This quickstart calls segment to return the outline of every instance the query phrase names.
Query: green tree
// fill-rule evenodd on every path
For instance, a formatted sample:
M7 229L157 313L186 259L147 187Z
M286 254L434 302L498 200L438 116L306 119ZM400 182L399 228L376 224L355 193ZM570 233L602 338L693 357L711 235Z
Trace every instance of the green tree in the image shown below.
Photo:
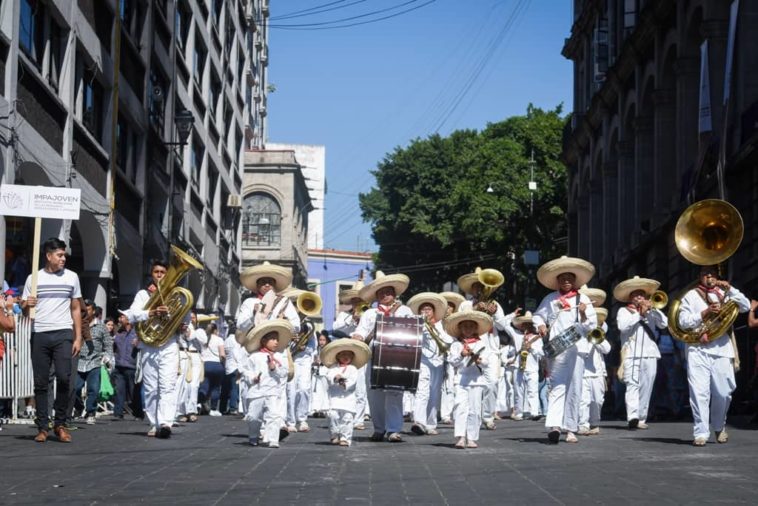
M415 139L405 148L398 147L381 161L374 172L376 187L359 197L363 218L372 224L373 238L380 247L375 259L378 268L388 272L405 272L411 277L412 290L441 290L443 282L450 281L478 266L498 268L506 277L506 284L498 294L498 299L509 304L522 303L526 290L535 295L534 270L529 271L523 263L524 249L539 249L541 262L565 252L566 169L559 160L564 122L561 105L547 112L530 105L524 115L489 124L482 131L470 130L455 131L448 137L433 135L425 139ZM529 191L530 157L534 152L534 178L538 186L535 192ZM533 213L529 211L531 192L534 200Z

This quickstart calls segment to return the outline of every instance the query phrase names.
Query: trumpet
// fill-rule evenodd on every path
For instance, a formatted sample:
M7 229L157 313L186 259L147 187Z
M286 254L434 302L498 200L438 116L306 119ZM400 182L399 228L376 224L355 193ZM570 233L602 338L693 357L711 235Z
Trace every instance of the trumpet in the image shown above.
M651 295L650 300L652 307L656 309L661 310L668 305L668 297L666 293L661 290L657 290Z
M595 329L591 330L587 336L589 342L594 345L602 343L606 339L606 334L601 327L596 327Z

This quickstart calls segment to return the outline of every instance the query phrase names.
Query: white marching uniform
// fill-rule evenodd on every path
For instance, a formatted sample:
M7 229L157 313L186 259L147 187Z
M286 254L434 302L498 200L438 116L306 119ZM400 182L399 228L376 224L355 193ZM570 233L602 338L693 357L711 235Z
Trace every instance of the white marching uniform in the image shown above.
M315 330L309 337L305 348L303 351L295 353L293 348L293 354L295 373L293 380L287 383L287 413L286 424L290 426L300 423L306 422L310 408L312 380L312 367L313 361L317 348L317 342Z
M278 446L279 436L279 431L283 423L283 414L279 400L286 385L288 369L286 354L278 352L271 355L276 362L276 369L269 369L269 353L262 351L258 351L249 355L247 359L239 363L242 381L247 385L244 401L246 406L245 413L245 419L248 423L249 437L250 442L257 442L258 438L261 433L261 426L264 425L264 441L268 442L270 446Z
M403 391L373 389L368 392L368 397L374 429L375 433L397 433L401 432L403 424ZM370 308L363 313L355 332L363 341L374 331L379 308ZM400 305L393 314L397 317L410 317L414 316L410 308L404 305ZM367 374L370 379L370 366Z
M553 426L572 432L578 431L579 413L583 380L584 359L589 353L589 342L583 337L573 346L549 361L550 379L551 388L549 394L545 425L549 432ZM597 316L590 299L583 293L564 299L568 310L563 310L562 296L556 291L545 296L533 317L533 323L537 329L543 324L549 326L549 340L553 339L567 329L576 325L578 331L584 336L597 326ZM586 306L586 320L582 322L577 306L583 302Z
M496 312L491 316L493 320L493 329L485 335L481 335L481 339L495 355L499 354L500 348L500 344L498 330L504 331L508 325L507 317L499 303L494 301L497 307ZM485 393L484 400L482 404L482 418L483 422L489 424L494 422L494 417L497 410L497 402L499 386L499 382L495 381ZM462 311L473 310L475 300L465 300L460 305L458 311ZM495 367L495 372L499 377L501 366L500 361Z
M359 374L363 379L358 381L356 385L356 411L354 419L355 425L362 425L366 415L370 415L370 410L367 393L370 387L370 377L368 373L369 368L368 364L362 367L358 370ZM340 331L350 337L357 329L358 323L354 320L352 312L340 312L337 316L332 326L333 331Z
M441 420L448 422L452 421L455 402L455 391L457 380L457 371L450 361L448 355L446 355L443 373L442 391L440 405L440 416Z
M344 366L337 364L329 368L327 374L329 401L329 424L332 437L337 437L341 441L351 444L354 424L354 417L356 410L356 386L361 378L357 369L351 364ZM334 382L337 375L344 379L344 385Z
M141 366L144 397L144 411L151 426L157 430L161 425L170 427L175 419L177 406L176 395L176 384L179 371L179 349L178 342L179 334L175 333L161 347L151 346L140 341L138 347L141 352ZM145 289L138 291L130 308L124 313L132 325L149 319L149 311L145 309L150 297L149 292ZM185 323L189 323L189 313L185 319Z
M514 349L518 351L516 358L516 368L513 381L514 389L514 406L513 415L518 417L528 413L533 417L541 414L539 398L539 375L540 359L544 356L543 343L541 337L531 343L525 368L522 372L518 366L520 359L519 354L523 346L524 334L519 330L508 324L506 331L513 341Z
M515 402L514 379L516 371L516 351L513 345L509 344L500 347L498 354L500 362L500 370L497 382L497 412L501 413L505 416L511 416L515 407Z
M667 316L657 309L651 308L644 319L640 313L628 307L621 307L617 313L617 324L620 334L621 352L624 357L624 373L623 378L626 385L625 401L628 421L636 419L644 423L647 418L650 399L655 381L657 369L657 360L661 357L657 344L645 329L644 324L653 332L657 329L665 329L668 324Z
M208 344L208 337L204 329L195 329L191 324L187 330L187 335L182 335L179 339L180 375L177 381L177 416L197 414L197 407L199 386L204 375L204 367L200 351Z
M606 387L607 371L604 356L610 352L611 346L608 340L604 339L601 343L591 344L589 353L584 362L583 386L581 399L579 425L580 429L588 430L597 426L601 418L601 413ZM604 321L601 329L607 333L607 325Z
M323 413L325 416L329 410L328 382L327 377L328 368L320 363L319 356L320 350L317 350L312 368L312 376L311 413Z
M691 406L694 423L693 434L695 438L709 438L711 425L716 431L724 430L727 413L731 400L731 395L736 387L733 364L735 355L729 334L724 334L704 345L687 345L687 369ZM684 295L680 305L679 324L682 329L693 329L702 324L702 312L709 306L696 288ZM735 300L741 314L750 310L750 302L737 288L731 287L726 293L718 287L712 292L705 294L710 302Z
M487 392L497 380L495 362L500 358L481 340L469 345L472 352L479 353L480 364L471 364L470 356L462 357L463 343L459 341L453 343L449 352L451 363L459 370L460 376L459 381L456 387L454 423L454 434L456 438L464 437L469 441L478 441L482 417L482 403Z
M437 416L440 406L445 363L445 355L441 354L435 341L424 326L422 340L422 355L420 363L420 371L413 409L414 422L427 430L435 430L437 425ZM452 337L445 333L442 322L435 322L434 327L443 342L451 345L453 341Z

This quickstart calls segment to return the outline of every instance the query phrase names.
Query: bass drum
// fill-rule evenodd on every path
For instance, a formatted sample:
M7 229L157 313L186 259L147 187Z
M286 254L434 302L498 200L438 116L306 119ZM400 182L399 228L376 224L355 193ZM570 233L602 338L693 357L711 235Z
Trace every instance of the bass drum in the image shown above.
M423 318L417 317L398 317L386 316L379 314L376 319L375 336L371 343L372 347L370 383L372 389L393 390L415 392L418 384L422 347Z

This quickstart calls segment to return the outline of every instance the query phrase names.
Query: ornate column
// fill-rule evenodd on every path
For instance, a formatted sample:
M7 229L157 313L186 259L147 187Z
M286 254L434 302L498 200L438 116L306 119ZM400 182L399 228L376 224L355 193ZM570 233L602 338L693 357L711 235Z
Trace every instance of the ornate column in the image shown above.
M653 176L654 184L653 192L654 200L654 221L666 220L671 204L672 194L676 191L675 176L676 155L675 148L676 142L675 129L676 125L675 118L675 89L658 89L653 92L654 107L654 172Z

